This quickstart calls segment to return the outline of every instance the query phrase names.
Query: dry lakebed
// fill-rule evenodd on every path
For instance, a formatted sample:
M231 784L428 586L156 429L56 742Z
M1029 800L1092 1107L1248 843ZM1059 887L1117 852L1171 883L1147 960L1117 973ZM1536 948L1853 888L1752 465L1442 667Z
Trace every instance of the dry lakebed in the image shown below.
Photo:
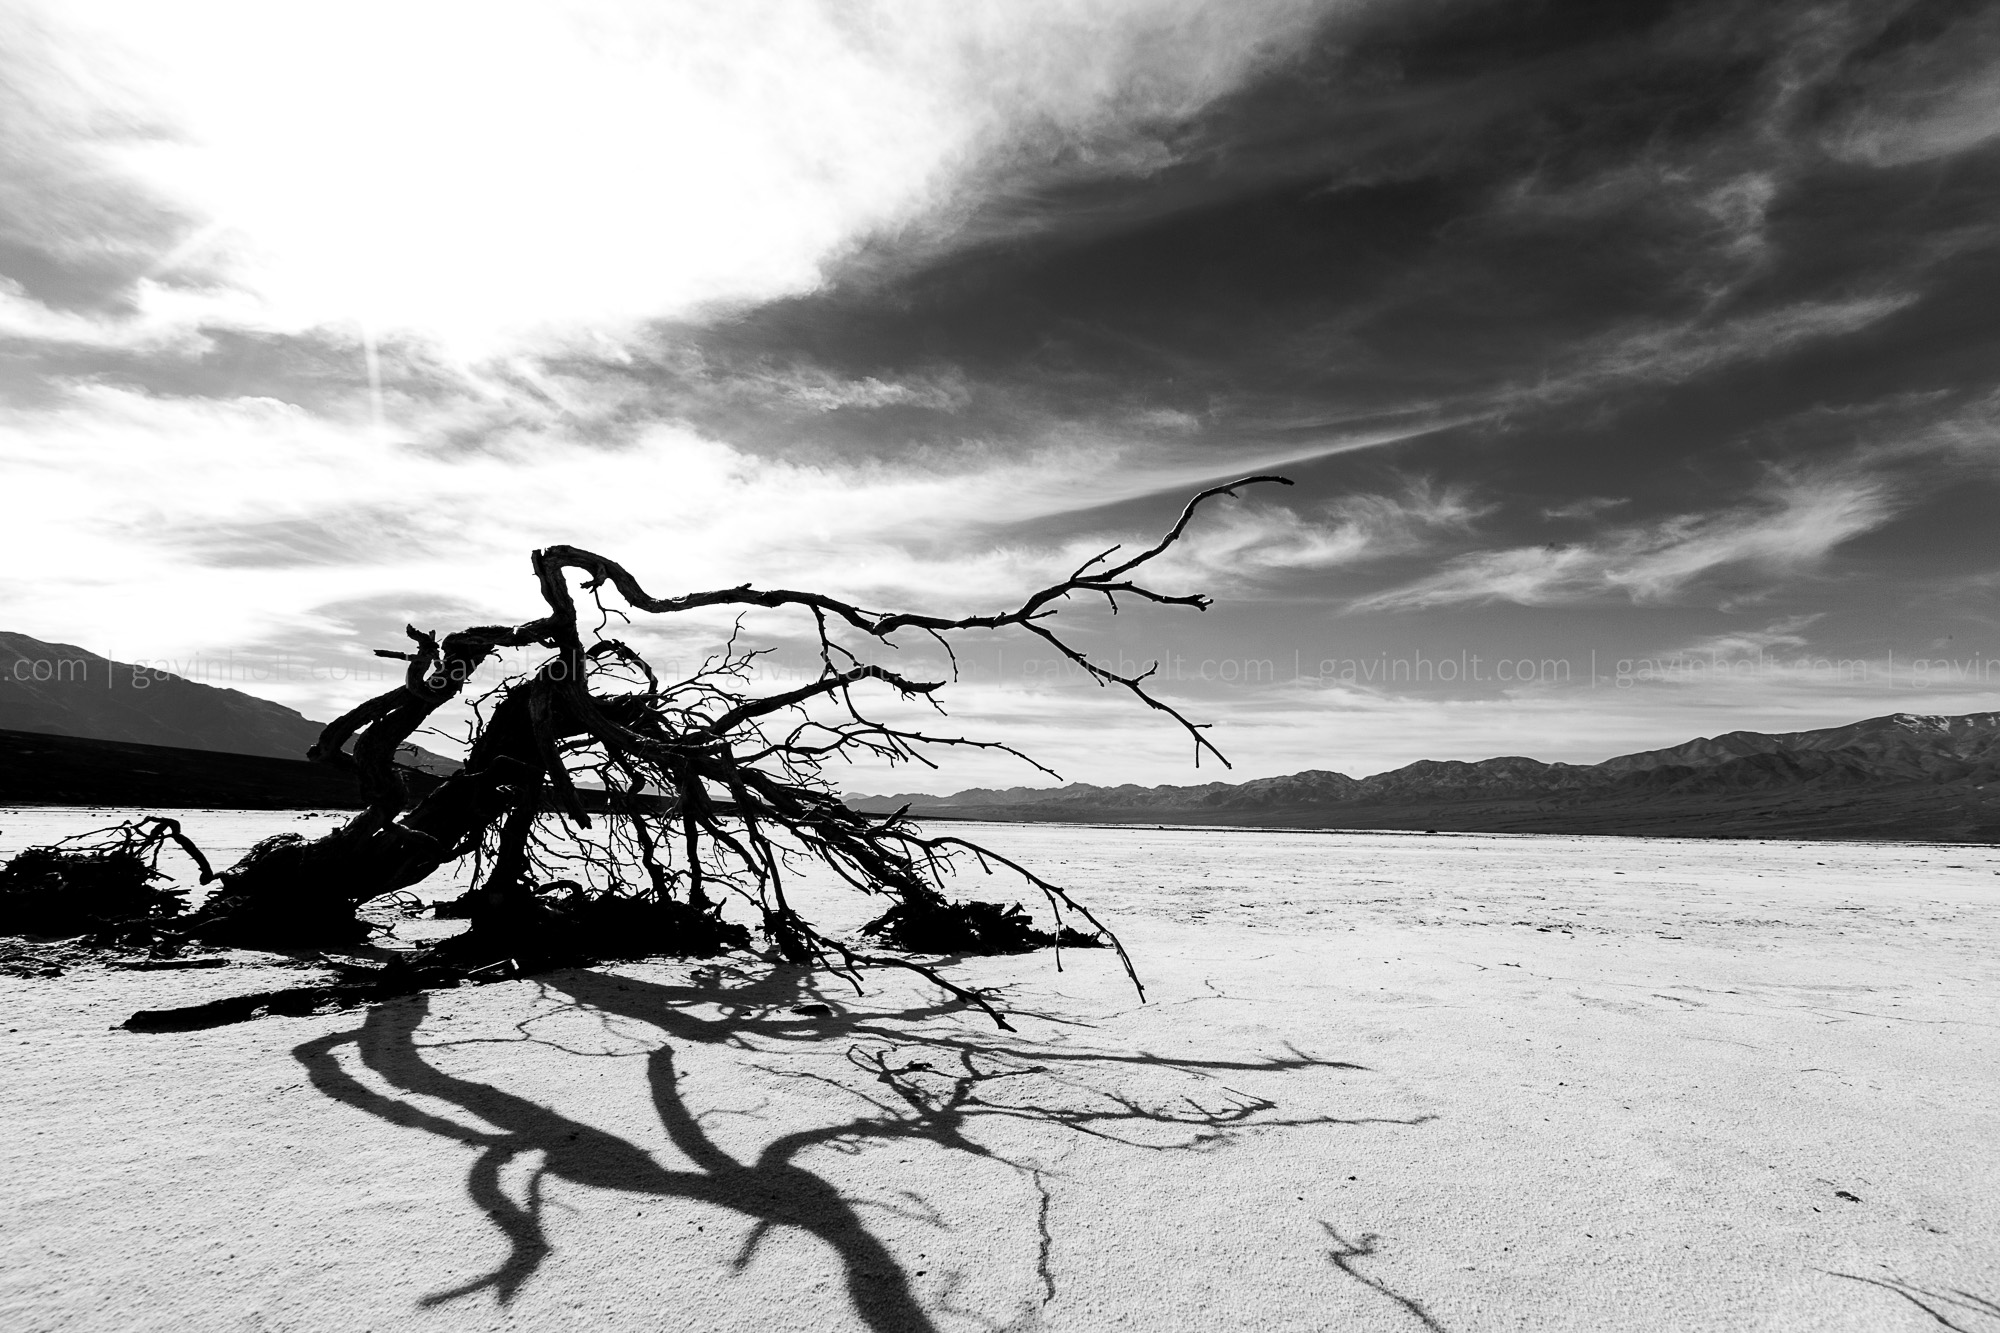
M4 977L6 1152L0 1203L0 1326L12 1330L1189 1330L2000 1330L2000 849L1982 846L982 825L961 829L1070 886L1124 937L1147 989L1143 1003L1105 950L949 962L949 975L1002 993L1018 1031L1006 1033L910 974L870 971L862 987L745 957L624 964L427 993L358 1008L176 1033L122 1031L131 1012L304 984L319 974L290 960L243 952L211 970L139 972L86 963L58 976ZM323 828L330 815L187 811L188 830L223 861L272 831ZM0 854L114 820L122 811L0 809ZM824 920L853 929L866 908L807 885ZM1014 883L965 868L959 896L1018 897ZM407 939L444 925L414 917L393 925Z

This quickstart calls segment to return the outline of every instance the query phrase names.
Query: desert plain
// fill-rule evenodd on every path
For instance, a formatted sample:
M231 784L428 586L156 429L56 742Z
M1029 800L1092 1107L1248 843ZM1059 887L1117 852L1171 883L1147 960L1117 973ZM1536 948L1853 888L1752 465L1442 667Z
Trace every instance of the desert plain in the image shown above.
M1003 997L1012 1033L906 972L870 971L853 985L749 957L632 963L445 990L354 1009L169 1034L120 1030L129 1013L302 984L317 974L293 960L242 952L215 970L136 972L85 964L57 977L1 977L8 1056L0 1068L8 1141L0 1199L0 1326L12 1330L1190 1330L2000 1330L2000 848L1962 845L980 825L958 828L1075 889L1126 941L1146 988L1143 1001L1106 951L947 961L947 975ZM221 862L272 831L320 829L335 816L186 811L185 825ZM0 854L114 820L122 811L0 810ZM798 890L821 919L853 930L869 908L817 883ZM1013 899L1018 886L967 866L960 896ZM445 925L383 916L406 939Z

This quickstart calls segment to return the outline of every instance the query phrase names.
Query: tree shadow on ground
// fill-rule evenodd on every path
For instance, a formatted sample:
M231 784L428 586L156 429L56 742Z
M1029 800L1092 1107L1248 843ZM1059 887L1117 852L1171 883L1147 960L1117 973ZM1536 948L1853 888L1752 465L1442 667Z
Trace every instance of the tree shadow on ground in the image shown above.
M293 1051L320 1092L388 1122L479 1150L467 1177L467 1193L507 1241L509 1253L493 1271L422 1300L429 1307L487 1290L509 1303L553 1250L543 1224L543 1182L548 1176L600 1189L707 1204L747 1219L753 1227L734 1263L739 1272L774 1228L794 1228L823 1242L839 1260L853 1311L877 1333L925 1333L936 1328L902 1266L862 1219L869 1201L853 1198L797 1160L810 1149L829 1147L851 1153L871 1144L919 1142L1011 1166L1032 1180L1041 1197L1039 1271L1044 1305L1056 1292L1049 1269L1048 1196L1039 1167L1007 1160L973 1135L980 1120L1025 1121L1154 1150L1194 1150L1248 1129L1421 1123L1429 1118L1282 1117L1275 1103L1215 1082L1233 1071L1254 1074L1363 1068L1299 1054L1248 1061L1179 1059L1145 1053L1089 1051L937 1021L967 1009L961 1001L868 1011L848 1009L811 988L811 975L796 968L722 965L697 969L689 985L664 985L599 971L568 971L536 979L558 1009L648 1024L672 1042L731 1045L752 1063L792 1049L844 1043L852 1080L760 1063L769 1074L812 1081L857 1103L858 1114L771 1138L753 1156L739 1157L718 1144L683 1097L672 1046L664 1042L645 1055L651 1098L662 1129L687 1166L669 1168L636 1144L494 1085L448 1074L426 1059L427 1050L470 1043L418 1040L430 998L419 994L373 1006L360 1028L304 1042ZM1118 1067L1144 1066L1227 1094L1142 1098L1109 1086ZM510 1162L539 1153L520 1201L502 1187L502 1171ZM417 1096L463 1109L491 1128L476 1128L417 1104ZM566 1048L533 1035L529 1023L550 1017L546 1008L502 1040ZM352 1058L390 1090L378 1091L344 1064L339 1052L352 1047Z

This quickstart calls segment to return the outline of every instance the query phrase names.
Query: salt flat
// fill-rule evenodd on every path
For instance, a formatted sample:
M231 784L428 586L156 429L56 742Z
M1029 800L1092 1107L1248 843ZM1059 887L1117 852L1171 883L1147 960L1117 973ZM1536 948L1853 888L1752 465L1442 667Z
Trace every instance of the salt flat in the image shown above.
M966 961L951 975L1006 990L1019 1032L1005 1033L906 974L869 974L865 991L748 961L621 966L432 994L341 1014L158 1036L112 1030L131 1011L298 983L300 971L264 963L191 973L76 973L5 984L13 1056L0 1070L12 1139L0 1199L0 1324L21 1329L1760 1329L2000 1329L2000 872L2000 848L993 826L959 828L1077 888L1123 935L1149 988L1144 1004L1102 952ZM323 820L191 811L189 829L220 850ZM0 811L0 852L103 821L89 814ZM853 925L865 910L825 897L827 916ZM1014 895L973 872L966 896Z

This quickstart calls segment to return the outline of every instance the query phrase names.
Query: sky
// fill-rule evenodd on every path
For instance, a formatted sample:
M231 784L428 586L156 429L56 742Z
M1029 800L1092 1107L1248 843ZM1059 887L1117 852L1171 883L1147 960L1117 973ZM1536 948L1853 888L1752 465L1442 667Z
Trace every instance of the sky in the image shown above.
M1980 3L1815 0L1018 0L1014 3L137 4L0 0L0 599L0 627L267 696L323 719L394 683L368 651L431 630L535 616L528 552L561 541L620 559L656 594L740 584L818 588L880 609L966 613L1008 605L1110 544L1150 541L1200 487L1259 471L1293 479L1215 503L1157 569L1158 587L1215 596L1213 609L1067 607L1059 624L1111 665L1144 666L1235 763L1197 767L1186 735L1015 637L968 638L945 702L963 733L1017 743L1069 781L1167 783L1518 754L1578 762L1741 728L1790 731L1894 712L1988 711L2000 671L2000 9ZM855 769L840 785L873 792L1054 781L985 751L930 771ZM624 632L671 668L717 649L725 620L644 617ZM773 684L814 668L801 625L776 616L745 625ZM938 668L929 646L909 642L898 668Z

